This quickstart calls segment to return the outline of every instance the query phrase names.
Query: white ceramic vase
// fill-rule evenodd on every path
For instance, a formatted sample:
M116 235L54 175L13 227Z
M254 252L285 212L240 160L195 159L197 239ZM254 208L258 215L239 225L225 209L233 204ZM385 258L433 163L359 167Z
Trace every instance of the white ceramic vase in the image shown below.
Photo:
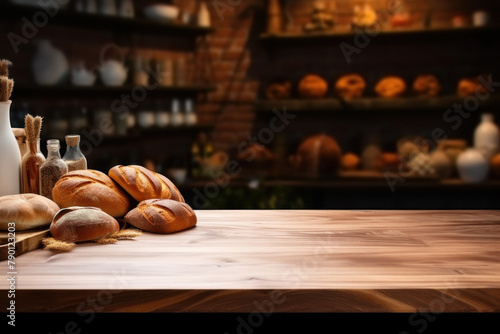
M491 114L481 114L481 122L474 132L474 147L482 153L488 161L492 158L492 156L500 151L500 131L498 127L494 122L494 116Z
M473 183L478 183L483 181L487 178L489 170L489 164L483 154L478 150L474 148L469 148L459 155L457 159L457 169L460 177L464 182Z
M12 130L10 122L10 111L11 101L0 102L0 175L1 179L0 186L0 196L20 194L21 186L21 155L18 144Z

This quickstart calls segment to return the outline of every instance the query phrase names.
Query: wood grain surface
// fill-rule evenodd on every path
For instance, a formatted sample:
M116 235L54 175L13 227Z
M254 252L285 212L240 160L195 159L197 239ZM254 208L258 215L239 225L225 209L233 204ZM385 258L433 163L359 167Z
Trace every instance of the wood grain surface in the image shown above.
M18 311L39 312L51 311L82 312L89 310L96 312L252 312L262 310L273 312L481 312L500 311L500 212L496 211L283 211L208 211L197 211L198 224L195 228L171 235L144 234L134 240L122 240L115 244L80 243L71 253L56 253L41 249L19 256L16 260L16 303ZM0 289L8 290L6 276L7 264L4 260L0 265ZM1 292L1 298L6 299L7 293Z

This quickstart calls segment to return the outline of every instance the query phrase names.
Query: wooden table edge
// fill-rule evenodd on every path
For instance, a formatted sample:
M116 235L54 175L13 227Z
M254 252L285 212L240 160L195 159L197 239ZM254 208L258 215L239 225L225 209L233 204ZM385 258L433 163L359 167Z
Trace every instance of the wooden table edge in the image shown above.
M409 313L478 313L500 312L500 288L457 288L452 290L444 289L296 289L292 290L266 289L250 289L160 290L156 289L140 290L94 290L90 289L74 290L15 290L16 312L63 312L77 313L81 315L104 312L137 313L149 312L228 313L234 312L287 313ZM3 296L7 296L7 290L0 290Z

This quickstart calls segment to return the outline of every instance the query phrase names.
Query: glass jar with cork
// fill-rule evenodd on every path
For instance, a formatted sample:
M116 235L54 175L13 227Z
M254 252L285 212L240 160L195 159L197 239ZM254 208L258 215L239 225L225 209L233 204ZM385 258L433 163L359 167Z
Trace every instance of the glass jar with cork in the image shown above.
M65 138L67 146L66 152L63 158L64 162L66 163L68 168L68 172L76 170L87 170L87 161L80 149L80 135L66 135Z
M46 160L40 168L40 195L52 200L52 190L57 182L64 174L68 172L68 167L65 162L61 159L60 152L60 144L59 140L55 139L47 140L47 150L48 152Z

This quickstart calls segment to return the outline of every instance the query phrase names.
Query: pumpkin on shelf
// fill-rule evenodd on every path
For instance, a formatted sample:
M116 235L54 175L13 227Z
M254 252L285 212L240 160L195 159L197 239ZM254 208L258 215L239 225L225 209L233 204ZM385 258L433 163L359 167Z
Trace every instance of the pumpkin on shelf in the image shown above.
M336 82L335 85L335 91L336 95L345 100L348 100L356 98L362 97L364 92L366 88L366 83L363 77L358 74L353 73L351 74L342 75Z
M299 146L296 154L289 157L289 161L299 174L303 176L312 178L326 176L334 176L338 174L341 161L341 149L336 140L331 136L324 134L318 134L307 137Z
M377 83L375 87L375 91L379 97L386 98L394 98L402 96L406 91L406 85L405 81L401 78L397 76L392 75L384 77Z
M300 81L298 87L298 93L301 98L307 98L316 99L323 98L327 95L329 87L328 82L324 78L319 75L315 74L306 74Z

